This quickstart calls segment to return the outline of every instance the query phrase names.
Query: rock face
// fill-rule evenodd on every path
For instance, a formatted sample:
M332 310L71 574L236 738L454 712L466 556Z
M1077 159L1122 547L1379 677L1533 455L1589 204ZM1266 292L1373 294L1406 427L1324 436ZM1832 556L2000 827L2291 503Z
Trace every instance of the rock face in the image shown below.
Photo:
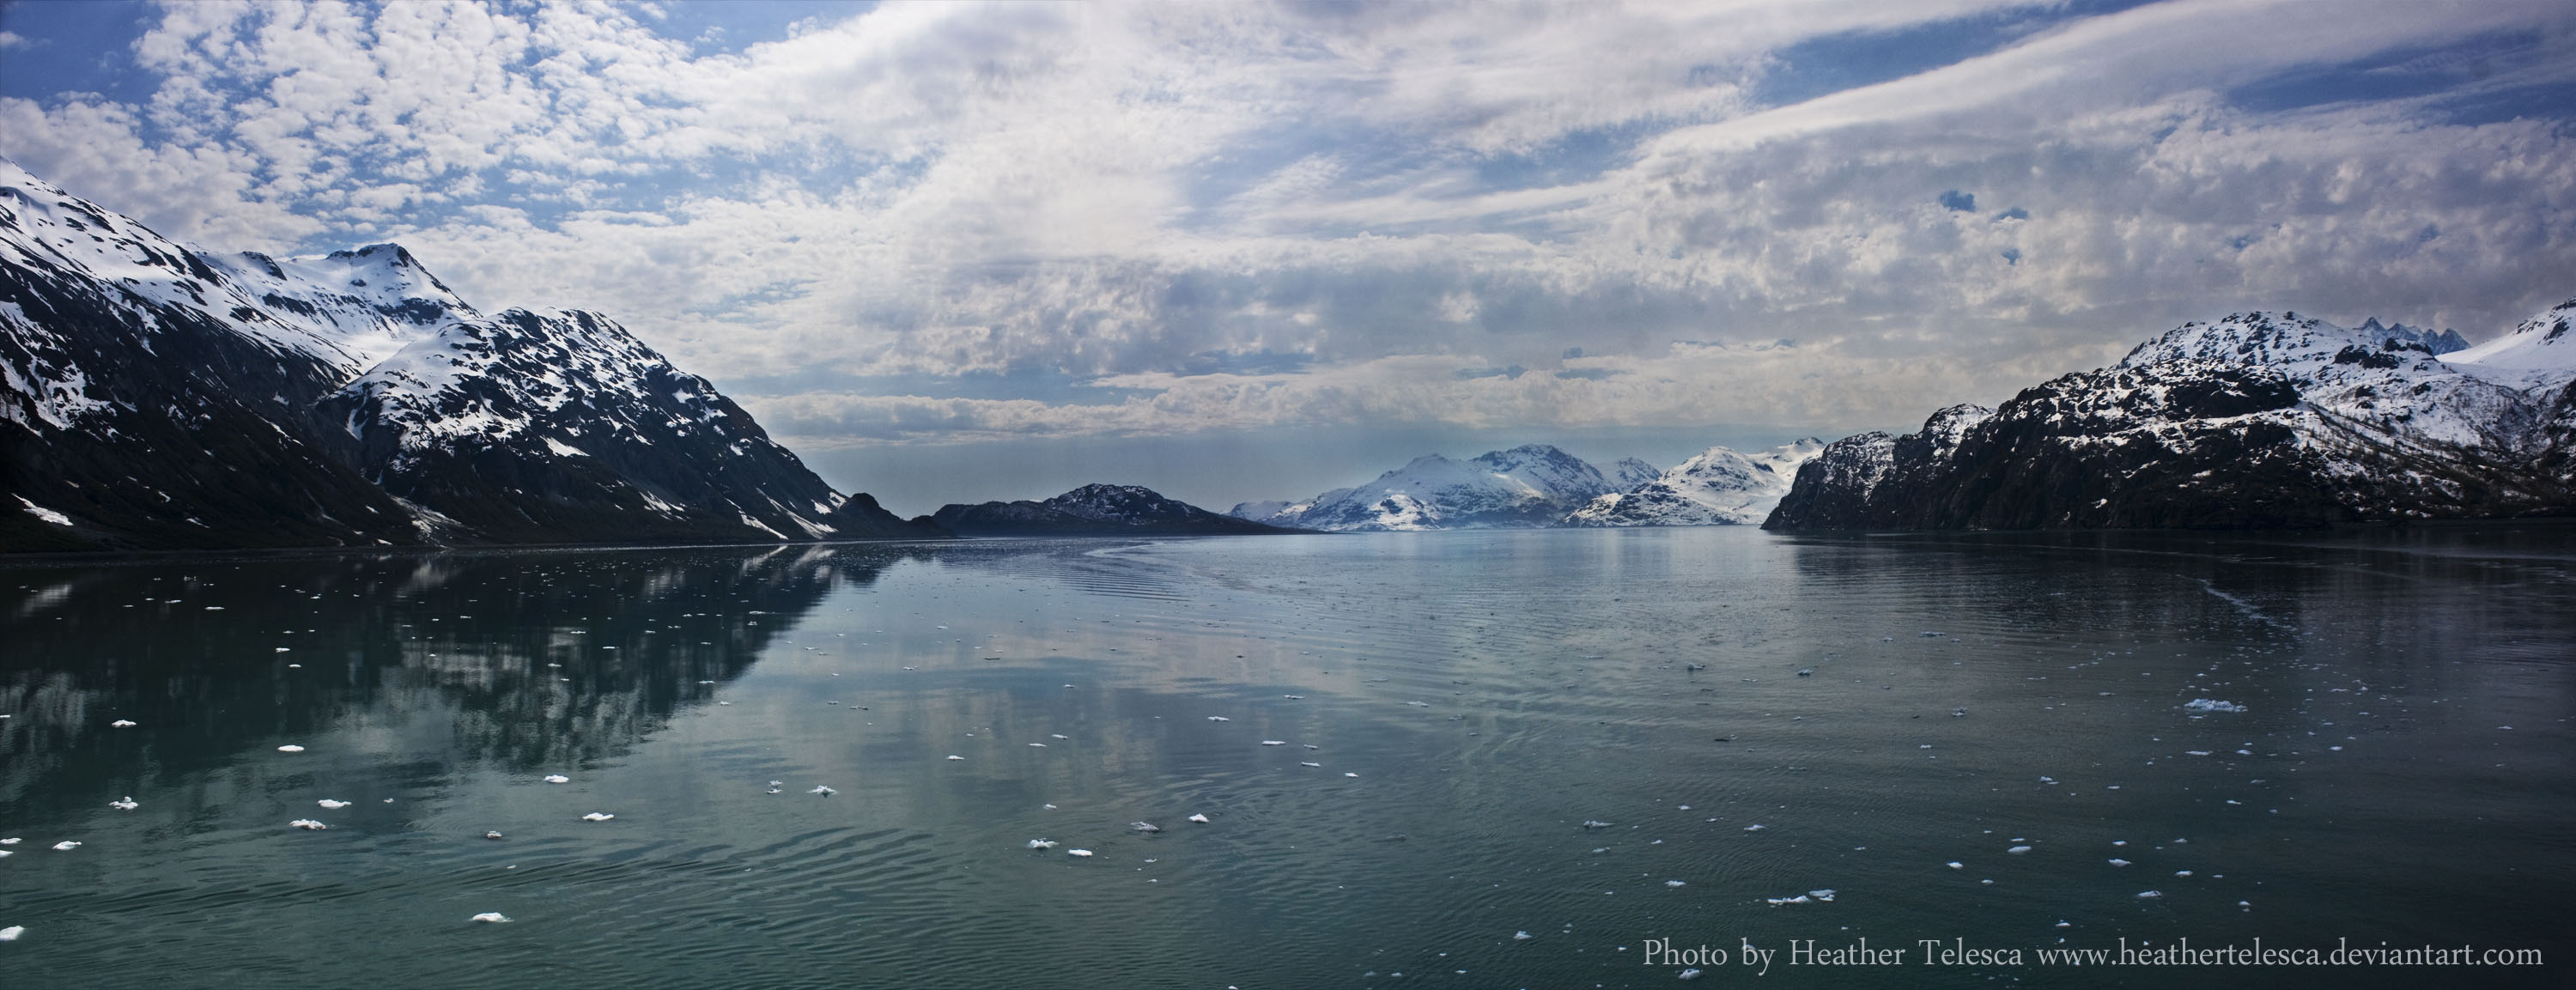
M1826 446L1821 439L1808 438L1748 456L1722 446L1714 446L1670 470L1621 492L1600 496L1565 518L1564 525L1582 527L1753 525L1761 523L1789 490L1797 468L1820 453Z
M703 380L683 373L606 318L580 313L478 313L397 245L377 245L313 259L204 255L0 161L0 530L0 551L538 542L748 542L936 533L925 521L907 525L864 498L840 497Z
M1993 410L1961 405L1935 414L1922 432L1895 438L1878 432L1838 440L1805 467L1764 526L1774 529L2272 528L2389 521L2576 514L2570 450L2576 447L2576 341L2567 330L2576 302L2557 306L2483 346L2460 348L2458 335L2368 323L2350 329L2293 314L2242 313L2212 324L2190 323L2138 347L2112 367L2064 376L2027 390Z
M952 504L944 506L928 519L960 536L1098 536L1277 534L1295 530L1223 515L1165 497L1143 487L1096 484L1080 487L1044 501L987 502L975 505Z
M1302 502L1239 503L1227 515L1280 526L1333 531L1374 531L1467 528L1526 528L1552 526L1599 496L1624 490L1593 466L1552 446L1533 444L1485 454L1462 462L1435 455L1424 456L1365 485L1329 491Z

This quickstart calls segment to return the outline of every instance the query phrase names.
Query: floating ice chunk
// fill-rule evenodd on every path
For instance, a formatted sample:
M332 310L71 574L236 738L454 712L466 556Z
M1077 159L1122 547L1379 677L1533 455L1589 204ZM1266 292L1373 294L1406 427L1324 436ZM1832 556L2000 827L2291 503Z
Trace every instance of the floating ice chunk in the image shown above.
M110 802L110 806L121 810L125 810L129 811L138 808L139 804L133 800L129 795L119 800Z
M350 806L351 802L333 799L321 799L317 801L318 806L327 809L334 810Z
M1160 827L1146 821L1136 821L1130 823L1131 830L1144 833L1158 833L1162 831Z
M1835 889L1828 888L1808 891L1808 896L1820 902L1832 902L1837 892Z
M2174 875L2178 877L2189 877L2193 875L2193 871L2189 870L2179 870Z
M1320 768L1320 763L1315 762L1301 761L1300 765L1305 767Z
M2204 757L2213 755L2212 751L2188 750L2185 755Z
M1032 742L1027 744L1030 748L1048 748L1046 743L1042 743Z
M1664 883L1669 888L1679 888L1685 886L1687 882L1680 880L1669 880Z
M504 838L503 834L495 830L487 830L483 837L488 840L501 840Z
M1743 831L1756 831L1763 830L1768 827L1763 824L1753 824L1745 827Z
M1266 746L1282 746L1286 745L1285 741L1279 740L1262 740L1259 745Z
M1187 818L1189 822L1204 824L1211 823L1211 819L1203 813L1194 813Z
M135 727L138 723L130 720L120 719L110 723L112 728L128 728Z
M1533 937L1527 930L1516 931L1513 937L1514 941L1523 941L1532 939Z
M0 838L0 846L13 845L19 844L22 840L20 837L10 837L8 838Z
M1223 716L1208 716L1207 720L1211 722L1229 722L1230 718Z
M0 942L16 941L25 931L24 926L10 926L5 928L0 928Z
M2118 867L2124 867L2132 864L2131 862L2124 859L2116 858L2108 860L2108 864Z
M1676 978L1682 980L1691 980L1699 978L1702 974L1702 970L1695 968L1690 968L1684 970L1677 974Z
M2052 777L2046 776L2042 776L2038 779L2043 783L2056 783L2056 780Z
M65 840L55 844L51 847L57 851L70 851L79 847L85 843L79 841Z
M2181 706L2184 710L2199 712L2244 712L2248 710L2245 706L2228 701L2200 698L2186 703Z
M291 652L291 648L281 647L275 647L272 652L279 653L284 653Z
M513 920L498 912L484 912L473 916L470 920L474 922L487 923L507 923Z
M1089 858L1095 855L1092 850L1076 848L1066 850L1068 856L1078 858Z
M1790 904L1797 904L1810 903L1813 899L1807 895L1802 894L1784 898L1769 898L1765 901L1772 906L1780 906Z
M818 785L807 792L807 793L816 795L827 796L837 793L835 789L824 785Z
M1404 704L1414 707L1430 707L1428 703L1416 701L1409 701Z
M2025 854L2031 851L2033 847L2028 845L2017 845L2007 848L2006 853L2016 855Z
M2140 899L2154 899L2163 897L2161 892L2156 890L2148 890L2135 895Z
M1050 738L1061 740L1066 740L1070 738L1062 734L1050 734Z
M964 756L951 754L944 758L949 761L964 761Z
M2052 927L2059 928L2070 928L2072 923L2062 920Z
M1955 869L1963 869L1963 863L1959 861L1951 861L1945 864L1948 868Z
M289 823L290 827L306 830L315 831L326 830L329 826L317 820L307 819L296 819Z
M1951 714L1954 717L1963 717L1967 714L1963 708L1954 708Z
M1026 844L1026 848L1037 850L1050 850L1056 848L1060 843L1049 839L1041 838L1031 840Z
M550 784L563 784L569 782L569 777L562 775L549 775L543 778L543 781Z
M1346 772L1342 775L1348 778L1358 778L1360 775L1354 772Z
M594 812L583 815L581 820L588 821L597 822L610 820L614 818L614 814Z
M1581 823L1581 827L1587 829L1610 828L1615 823L1588 819Z
M305 751L305 748L299 745L288 744L276 747L277 751L285 753L299 753Z

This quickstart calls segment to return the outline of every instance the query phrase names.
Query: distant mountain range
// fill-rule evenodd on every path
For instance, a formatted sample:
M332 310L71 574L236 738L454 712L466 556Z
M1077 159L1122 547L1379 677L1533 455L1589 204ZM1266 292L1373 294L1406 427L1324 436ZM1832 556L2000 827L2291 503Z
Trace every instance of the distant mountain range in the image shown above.
M1715 446L1668 472L1634 458L1622 459L1608 473L1555 447L1538 443L1489 453L1463 461L1427 454L1364 485L1328 491L1306 500L1241 503L1228 515L1278 526L1341 532L1500 528L1599 527L1752 524L1760 522L1789 487L1791 474L1824 446L1811 438L1751 456Z
M0 476L0 547L11 551L488 543L750 542L944 534L926 520L902 521L864 495L839 495L703 379L685 372L599 314L516 309L490 316L473 309L399 246L383 244L306 260L204 253L181 245L0 161Z
M1764 524L1773 529L2272 528L2415 520L2576 515L2576 301L2572 299L2472 348L2456 334L2369 322L2351 329L2291 313L2243 313L2212 323L2191 322L2138 347L2112 367L2053 378L1992 409L1968 404L1940 410L1912 435L1869 433L1838 440L1798 471L1793 486Z

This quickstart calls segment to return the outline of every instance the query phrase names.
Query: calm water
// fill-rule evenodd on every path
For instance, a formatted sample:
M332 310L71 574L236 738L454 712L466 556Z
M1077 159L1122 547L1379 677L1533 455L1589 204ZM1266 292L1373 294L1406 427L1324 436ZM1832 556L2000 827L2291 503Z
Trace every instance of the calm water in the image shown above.
M2576 919L2576 528L2539 526L2276 539L2164 536L1815 539L1716 529L710 549L239 557L0 564L0 838L0 925L27 929L0 950L8 986L347 986L1563 987L1672 985L1684 966L1645 963L1646 943L1778 950L1767 977L1733 957L1692 986L2566 985ZM2541 948L2543 969L2070 969L2038 963L2037 948L2133 945ZM1790 966L1791 940L1836 946L1908 949L1902 969ZM1923 965L1920 940L2023 953L2022 964Z

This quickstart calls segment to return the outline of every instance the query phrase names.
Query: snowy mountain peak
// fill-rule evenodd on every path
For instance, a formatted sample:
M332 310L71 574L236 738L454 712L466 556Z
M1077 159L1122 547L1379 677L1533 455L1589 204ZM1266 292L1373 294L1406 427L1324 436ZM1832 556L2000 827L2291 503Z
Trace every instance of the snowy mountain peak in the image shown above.
M1421 456L1367 484L1323 493L1300 503L1241 503L1231 515L1279 526L1344 531L1548 526L1596 497L1617 489L1597 468L1551 445L1530 444L1458 461L1436 454Z
M125 313L124 323L145 336L161 333L172 320L205 321L271 349L320 362L345 381L437 326L475 315L475 311L399 245L381 244L310 259L275 259L263 254L209 255L163 237L143 225L84 201L0 158L0 259L62 284L90 286L97 303Z
M1713 446L1654 479L1625 492L1601 495L1566 517L1565 525L1592 527L1723 525L1759 524L1790 488L1798 466L1815 457L1826 446L1820 438L1804 438L1748 456L1723 446Z
M2489 342L2440 356L2451 367L2487 380L2527 387L2563 386L2576 376L2576 331L2576 299L2571 299L2518 324L2513 330Z

